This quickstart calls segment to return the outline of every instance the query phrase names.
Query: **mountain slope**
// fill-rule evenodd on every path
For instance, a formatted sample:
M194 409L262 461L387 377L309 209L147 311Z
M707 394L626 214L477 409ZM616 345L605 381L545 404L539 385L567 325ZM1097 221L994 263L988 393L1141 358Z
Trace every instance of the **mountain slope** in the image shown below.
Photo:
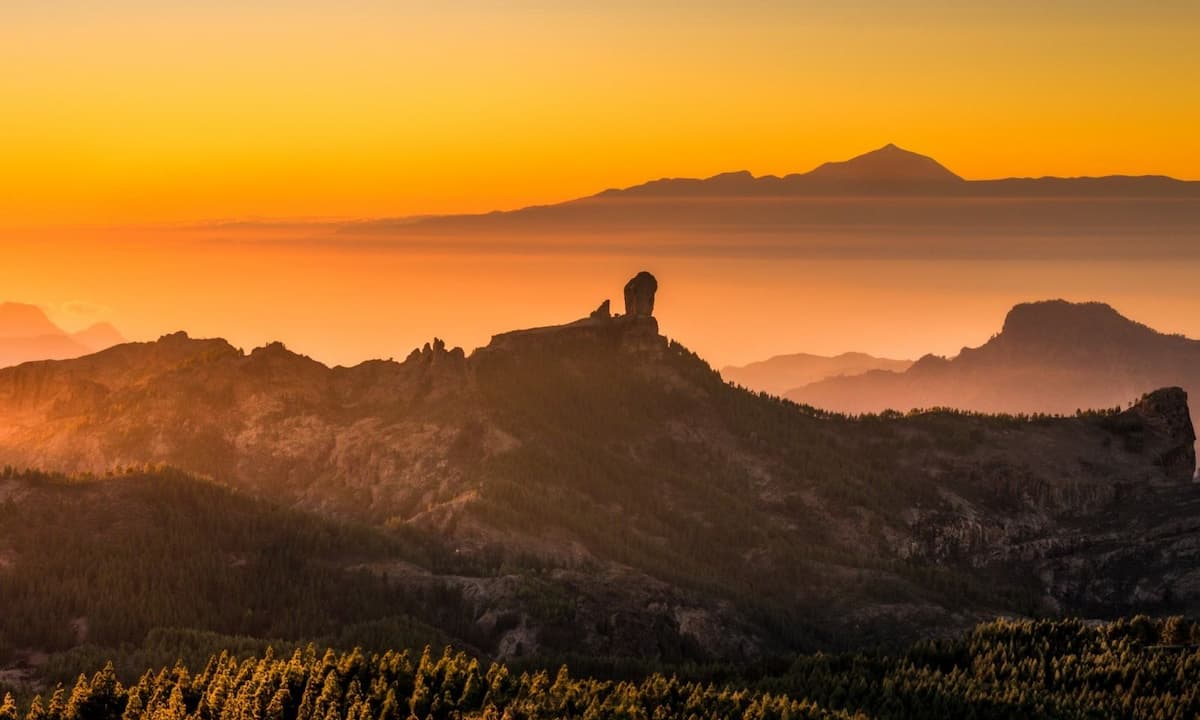
M728 366L720 370L724 379L752 390L781 395L792 389L831 377L858 375L873 370L883 370L901 372L911 366L912 361L881 358L858 352L849 352L830 357L801 353L776 356L742 366Z
M151 631L162 628L184 628L251 637L302 640L345 633L358 623L393 621L416 637L392 636L399 646L439 639L439 634L406 614L421 605L417 595L355 569L369 563L390 561L429 562L422 548L369 529L338 524L248 498L169 469L128 471L114 477L73 479L38 473L17 473L9 469L0 474L0 606L0 665L16 650L56 651L87 643L108 647L140 642Z
M953 407L985 412L1069 414L1080 408L1121 406L1148 388L1175 385L1188 389L1200 389L1200 341L1161 333L1128 319L1103 303L1070 303L1059 300L1017 305L1008 313L1000 333L979 348L964 348L958 356L948 360L927 355L903 373L876 371L856 377L829 378L787 392L787 398L844 413L877 412L887 408L906 410L916 407Z
M473 609L468 624L478 646L498 655L565 652L639 657L738 658L801 648L890 641L968 625L998 613L1084 609L1098 613L1200 606L1200 571L1176 560L1195 539L1199 487L1192 484L1194 435L1182 390L1158 390L1128 410L1046 421L945 413L857 420L827 415L729 386L697 356L659 335L650 286L631 284L625 316L610 316L606 308L568 325L505 333L469 356L436 340L401 363L377 362L333 370L274 344L245 355L223 342L170 335L154 343L124 345L78 360L28 364L0 371L0 462L79 472L145 462L164 462L215 478L264 499L341 520L439 538L460 562L479 567L538 567L534 576L487 575L453 580ZM428 583L427 574L397 571L404 582ZM1105 525L1116 509L1130 518L1117 528Z

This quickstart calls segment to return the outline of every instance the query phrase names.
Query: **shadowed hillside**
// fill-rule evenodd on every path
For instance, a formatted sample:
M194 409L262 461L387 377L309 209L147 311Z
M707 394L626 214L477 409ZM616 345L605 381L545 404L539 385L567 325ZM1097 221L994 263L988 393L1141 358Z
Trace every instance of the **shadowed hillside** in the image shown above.
M398 562L375 568L403 588L447 582L462 609L447 631L499 656L572 654L673 659L750 658L796 649L894 641L961 628L998 613L1167 611L1200 606L1200 571L1179 559L1195 544L1200 487L1191 483L1195 459L1186 395L1178 389L1155 390L1128 409L1067 418L984 416L950 412L848 419L731 387L699 357L659 334L653 313L655 280L644 273L626 286L624 315L611 315L607 302L579 322L502 334L470 355L436 340L399 363L374 361L351 368L329 368L275 344L245 354L221 340L194 340L180 333L68 361L32 363L0 371L0 462L78 473L159 461L219 480L242 493L329 519L427 539L454 563L424 567Z

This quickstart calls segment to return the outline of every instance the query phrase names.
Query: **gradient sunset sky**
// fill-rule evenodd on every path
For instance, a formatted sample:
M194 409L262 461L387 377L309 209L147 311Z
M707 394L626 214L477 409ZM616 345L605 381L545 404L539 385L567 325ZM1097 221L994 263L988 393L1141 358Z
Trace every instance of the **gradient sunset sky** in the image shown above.
M135 223L247 217L360 217L489 210L556 201L662 176L703 176L734 169L783 174L854 155L890 141L932 155L965 177L1163 173L1196 179L1200 165L1200 42L1200 3L1192 1L828 2L406 2L399 0L214 0L194 3L157 0L6 0L0 7L0 133L4 138L4 172L0 174L0 223L9 227L83 223Z
M70 330L108 319L134 340L177 330L226 338L247 349L276 339L331 364L399 356L436 336L471 350L504 330L574 320L609 298L639 269L659 274L662 327L715 364L752 361L777 353L863 351L908 358L984 342L1016 302L1056 297L1105 301L1158 329L1200 337L1197 254L1138 256L1147 243L1135 226L1103 257L1071 238L1080 252L1041 259L1036 235L1014 238L1034 251L991 260L970 248L1011 248L1013 239L973 225L983 236L948 238L949 253L935 257L905 244L924 235L870 230L883 255L837 254L844 236L806 238L815 255L755 255L735 232L710 251L683 226L679 252L654 252L662 237L556 237L557 247L530 251L528 238L489 235L456 247L443 236L421 246L387 237L360 242L319 223L259 224L251 233L206 221L228 219L352 219L483 211L557 202L665 176L706 176L742 168L761 175L800 172L892 143L933 157L966 178L1153 173L1200 179L1200 1L1064 1L645 2L321 0L3 0L0 4L0 299L37 304ZM1191 248L1190 229L1167 240Z

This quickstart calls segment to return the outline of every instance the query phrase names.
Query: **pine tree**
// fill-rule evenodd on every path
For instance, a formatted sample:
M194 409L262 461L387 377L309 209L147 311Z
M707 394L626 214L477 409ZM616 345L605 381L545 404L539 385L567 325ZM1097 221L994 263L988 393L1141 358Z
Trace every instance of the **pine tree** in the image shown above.
M49 715L43 704L42 696L39 693L32 701L28 712L26 715L26 720L47 720Z
M19 720L17 706L14 698L11 693L6 693L2 702L0 702L0 720Z

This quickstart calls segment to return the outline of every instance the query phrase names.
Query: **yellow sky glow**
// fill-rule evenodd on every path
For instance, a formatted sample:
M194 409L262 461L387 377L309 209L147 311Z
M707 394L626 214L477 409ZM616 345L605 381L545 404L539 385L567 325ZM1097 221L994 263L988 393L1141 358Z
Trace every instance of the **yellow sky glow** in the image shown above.
M164 3L145 0L12 0L0 8L0 136L5 138L4 172L0 174L0 225L163 222L235 217L358 217L489 210L555 201L665 175L702 176L733 169L781 174L848 157L891 141L934 156L964 177L1158 173L1200 178L1200 42L1200 6L1195 3L1004 3L992 8L945 2L556 3L404 2L384 0Z

